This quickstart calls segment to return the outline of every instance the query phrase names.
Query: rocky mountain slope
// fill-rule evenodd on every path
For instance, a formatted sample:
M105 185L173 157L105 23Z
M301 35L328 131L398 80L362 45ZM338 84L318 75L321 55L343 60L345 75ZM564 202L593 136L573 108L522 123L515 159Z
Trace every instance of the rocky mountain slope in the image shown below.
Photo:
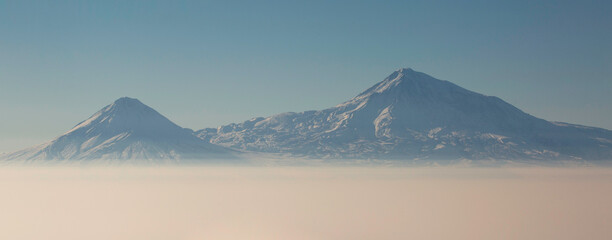
M240 123L200 130L195 133L201 139L230 148L257 152L282 153L294 156L317 158L382 159L440 159L468 159L575 160L580 159L599 160L612 159L612 131L596 128L563 123L550 122L530 115L496 97L484 95L464 89L450 82L436 79L428 75L405 67L397 71L349 101L325 110L278 114L273 116L256 118Z

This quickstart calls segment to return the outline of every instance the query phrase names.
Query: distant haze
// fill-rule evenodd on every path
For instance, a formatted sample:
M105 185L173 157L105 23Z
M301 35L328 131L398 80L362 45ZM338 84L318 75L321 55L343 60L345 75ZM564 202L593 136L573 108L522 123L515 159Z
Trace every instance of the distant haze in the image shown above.
M297 3L284 1L232 2L119 1L73 2L0 1L0 152L9 152L49 140L71 128L100 108L120 97L129 96L142 100L181 126L198 129L245 121L249 118L290 111L300 111L330 107L353 97L400 67L411 67L477 92L500 97L528 113L549 120L569 122L612 129L612 58L612 1L526 1L520 0L503 3L496 1L384 1L310 1Z
M612 169L566 168L562 169L530 168L522 169L408 168L241 168L237 167L173 168L0 168L0 213L0 239L83 239L96 240L149 239L153 240L178 239L254 239L334 240L339 239L369 240L426 239L477 240L501 239L541 240L545 239L566 240L582 239L607 240L612 238L610 223L612 216Z

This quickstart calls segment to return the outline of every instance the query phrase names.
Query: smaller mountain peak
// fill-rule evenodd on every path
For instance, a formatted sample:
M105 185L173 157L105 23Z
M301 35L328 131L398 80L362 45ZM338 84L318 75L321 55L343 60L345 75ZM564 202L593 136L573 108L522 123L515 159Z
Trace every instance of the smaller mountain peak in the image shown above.
M117 104L134 103L141 103L138 99L134 98L126 97L122 97L118 99L113 103Z
M390 80L394 80L396 81L401 80L409 76L413 78L414 77L420 73L408 67L404 67L406 68L401 68L395 71L385 79Z
M123 97L114 101L113 104L109 105L112 107L125 108L141 108L146 105L137 99L135 98Z
M401 68L396 71L402 73L415 72L412 68L406 67L405 68Z
M177 129L182 129L155 110L134 98L122 97L98 111L88 119L80 123L67 133L76 131L80 129L86 129L83 131L104 132L112 132L117 134L125 132L147 134L153 132L157 133Z
M402 82L407 81L412 81L417 80L423 78L422 73L416 71L411 68L405 67L407 68L401 68L396 71L395 71L390 75L382 82L386 82L393 83L396 85Z

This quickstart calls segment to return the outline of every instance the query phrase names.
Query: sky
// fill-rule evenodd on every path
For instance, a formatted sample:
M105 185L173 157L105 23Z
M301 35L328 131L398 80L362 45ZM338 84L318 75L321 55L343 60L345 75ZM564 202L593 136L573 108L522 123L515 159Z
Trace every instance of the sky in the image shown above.
M0 153L13 151L49 140L63 133L117 98L125 96L137 98L183 127L201 129L289 111L296 112L331 107L355 96L399 68L408 67L486 95L497 96L531 114L548 120L561 121L612 129L612 13L612 1L602 1L289 1L0 1Z

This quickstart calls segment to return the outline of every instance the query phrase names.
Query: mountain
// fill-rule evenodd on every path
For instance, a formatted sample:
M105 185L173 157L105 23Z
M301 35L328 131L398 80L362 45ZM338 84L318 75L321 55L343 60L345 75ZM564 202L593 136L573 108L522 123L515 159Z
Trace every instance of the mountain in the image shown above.
M10 154L4 157L9 160L88 160L98 159L121 160L161 160L233 158L236 151L212 144L195 137L192 130L179 127L153 109L135 99L124 97L105 107L86 120L78 124L66 133L51 141L38 146Z
M316 158L383 159L417 160L428 159L442 160L464 159L483 160L488 159L511 160L612 160L612 131L591 127L546 121L528 114L497 97L487 96L467 90L450 82L437 79L405 67L397 71L349 101L324 110L295 113L284 113L264 118L256 118L240 123L200 130L195 133L200 138L223 146L247 151L289 154L293 156Z
M196 132L178 126L154 110L135 99L124 97L105 107L61 136L47 143L1 157L1 159L34 161L61 160L127 160L212 161L216 159L236 158L242 152L279 154L285 156L305 158L407 160L426 162L444 160L535 160L539 162L551 162L567 160L612 160L612 130L548 121L530 115L496 97L483 95L405 67L396 71L380 82L348 101L328 109L295 113L283 113L265 118L261 117L216 128L203 129Z

